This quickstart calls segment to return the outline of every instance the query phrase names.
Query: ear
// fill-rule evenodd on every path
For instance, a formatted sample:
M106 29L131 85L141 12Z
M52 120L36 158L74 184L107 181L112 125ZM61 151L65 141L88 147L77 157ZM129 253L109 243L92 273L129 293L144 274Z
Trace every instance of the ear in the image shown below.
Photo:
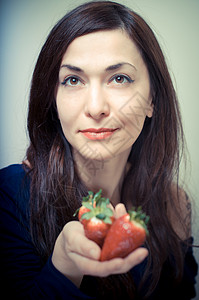
M146 114L148 118L151 118L153 115L154 105L152 101L152 99L149 100L149 105L147 110L147 114Z

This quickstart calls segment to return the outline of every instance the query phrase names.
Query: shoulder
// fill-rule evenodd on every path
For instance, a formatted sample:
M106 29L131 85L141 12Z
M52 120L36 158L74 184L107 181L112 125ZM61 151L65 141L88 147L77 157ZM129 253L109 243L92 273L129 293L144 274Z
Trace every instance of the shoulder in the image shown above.
M9 209L12 205L22 208L19 210L24 210L26 200L29 199L29 178L23 165L21 164L15 164L4 168L0 170L0 189L1 207L3 206L5 210L5 208Z
M180 239L185 240L191 237L191 201L184 189L180 187L175 184L172 184L171 191L171 200L167 205L167 211L170 222L174 231L179 237Z
M8 176L9 177L15 174L25 173L23 172L25 172L24 168L22 164L13 164L11 165L10 165L1 169L0 170L0 178L3 179L3 178Z
M23 183L27 178L24 166L21 164L13 164L15 165L11 165L0 170L0 190L3 191L7 192L9 194L15 194L21 187Z
M1 169L0 172L0 188L3 189L10 186L17 186L25 176L26 174L25 169L22 164L13 164Z

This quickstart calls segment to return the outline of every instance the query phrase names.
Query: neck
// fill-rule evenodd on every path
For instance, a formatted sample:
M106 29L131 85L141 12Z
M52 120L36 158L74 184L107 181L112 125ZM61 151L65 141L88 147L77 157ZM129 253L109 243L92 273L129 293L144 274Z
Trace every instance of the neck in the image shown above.
M76 153L75 158L76 167L78 172L81 179L89 190L96 192L102 189L102 196L109 198L113 206L120 202L121 191L123 182L127 169L127 162L129 151L121 154L116 157L110 159L106 161L94 160L89 160L84 158Z

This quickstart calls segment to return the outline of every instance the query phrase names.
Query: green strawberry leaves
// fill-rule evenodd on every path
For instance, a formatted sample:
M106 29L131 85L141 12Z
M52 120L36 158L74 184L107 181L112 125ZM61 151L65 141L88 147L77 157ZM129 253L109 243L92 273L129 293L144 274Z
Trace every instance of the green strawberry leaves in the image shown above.
M93 209L93 205L89 204L91 203L86 202L82 202L82 206L83 206L91 210Z
M109 199L104 197L102 197L102 189L101 189L95 194L91 191L89 191L87 196L85 197L83 197L82 206L83 206L90 210L90 211L83 214L81 218L82 219L88 220L92 218L92 217L96 217L97 219L101 220L105 223L110 224L112 224L111 218L109 218L113 216L113 211L108 207L107 207L110 203Z
M112 218L113 214L113 210L107 206L111 203L110 202L109 198L102 197L102 189L100 189L95 195L92 191L88 191L88 195L85 197L83 197L82 206L83 206L89 210L89 211L82 214L81 219L89 220L94 217L108 224L112 224L111 216ZM133 222L134 221L140 224L145 230L148 235L147 223L148 224L150 218L142 211L142 207L140 205L137 209L134 207L130 210L128 212L130 216L130 220ZM79 210L79 208L75 213L74 215L76 215Z
M145 214L142 210L142 208L140 205L137 209L134 207L130 210L128 212L130 216L130 220L133 222L134 221L140 224L145 230L147 235L148 235L148 230L147 225L149 221L150 217Z

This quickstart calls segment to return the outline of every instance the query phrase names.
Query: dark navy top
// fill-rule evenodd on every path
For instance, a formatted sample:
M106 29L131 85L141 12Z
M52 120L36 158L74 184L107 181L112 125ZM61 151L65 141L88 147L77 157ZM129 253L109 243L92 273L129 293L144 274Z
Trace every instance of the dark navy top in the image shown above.
M91 284L93 288L94 278L90 277L90 280L85 280L84 293L53 266L50 256L45 264L38 254L31 240L29 229L29 189L30 183L22 165L16 164L0 170L0 248L1 294L6 295L5 299L14 299L27 300L32 299L37 300L44 299L48 300L61 299L73 300L78 299L93 299L86 290L90 290ZM181 283L175 291L171 286L170 282L169 265L165 266L165 271L163 270L159 283L154 293L149 299L154 300L173 299L188 300L195 297L195 277L197 273L197 264L193 256L191 246L187 252L185 259L184 275ZM145 261L131 270L136 283L141 278L146 261Z

